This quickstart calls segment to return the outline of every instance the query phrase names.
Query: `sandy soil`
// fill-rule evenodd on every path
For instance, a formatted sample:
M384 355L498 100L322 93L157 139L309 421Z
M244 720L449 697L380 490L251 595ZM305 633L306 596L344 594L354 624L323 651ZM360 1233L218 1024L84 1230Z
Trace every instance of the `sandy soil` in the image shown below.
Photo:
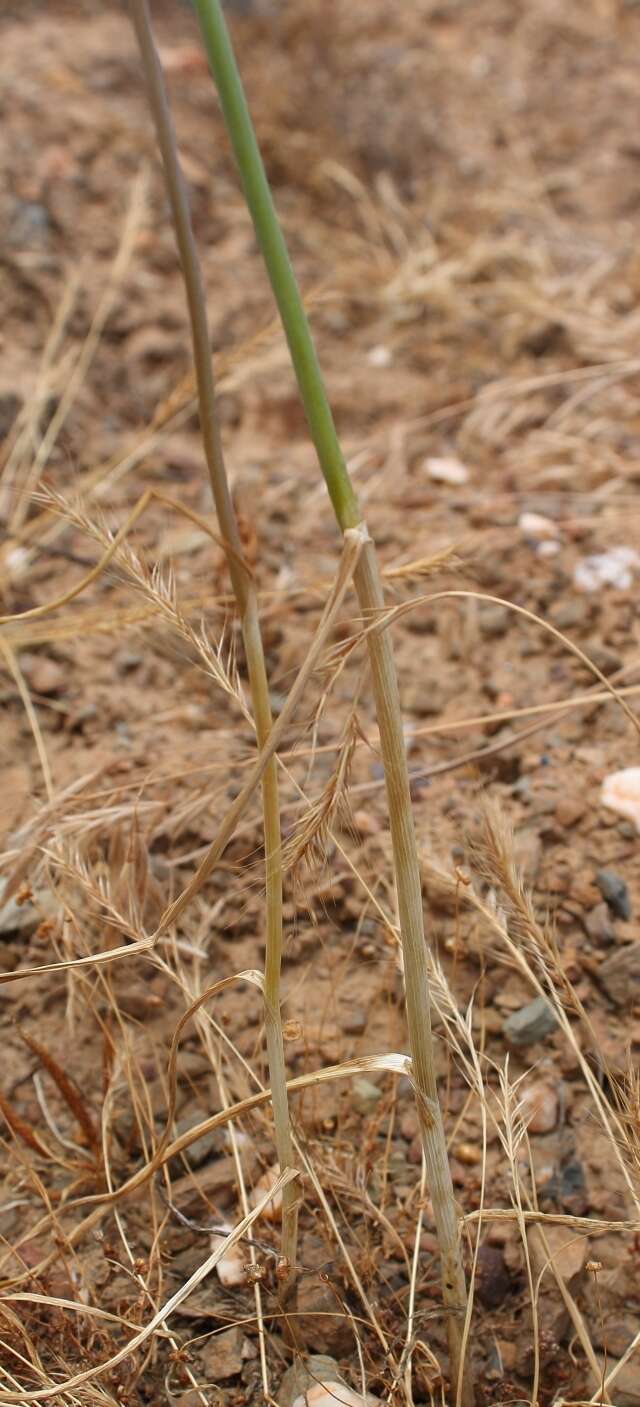
M639 1222L640 1108L630 1076L640 1046L640 865L636 824L601 804L603 778L637 761L637 726L606 680L636 709L640 417L637 76L640 11L631 1L414 0L393 12L379 0L259 2L230 18L266 162L313 324L340 433L399 613L394 628L435 975L434 1022L453 1173L471 1267L479 1207L484 1206L471 1333L480 1403L599 1401L599 1383L640 1332ZM148 931L194 871L254 755L245 672L199 439L182 287L127 6L63 0L3 6L3 119L0 135L0 464L0 587L6 616L64 596L96 560L147 489L155 491L121 556L72 603L3 628L0 687L2 969L8 973L105 951ZM274 1163L266 1110L205 1135L119 1204L94 1210L65 1204L122 1183L149 1159L166 1125L169 1043L180 1017L207 984L263 963L264 913L259 805L244 818L217 871L157 951L3 985L5 1167L0 1212L5 1287L77 1301L143 1326L209 1254L209 1236L194 1227L238 1220L245 1194ZM274 709L278 713L308 648L337 567L339 547L189 7L158 0L152 9L170 89L207 290L228 472L260 593ZM433 1228L408 1080L375 1072L298 1093L291 1104L305 1157L297 1330L300 1344L335 1357L351 1385L359 1385L358 1338L369 1391L392 1403L410 1401L400 1373L414 1283L412 1400L448 1403L446 1339ZM324 859L287 877L284 985L288 1064L292 1077L356 1056L407 1049L385 803L364 650L358 645L311 684L281 756L283 825L289 841L333 777L351 728L355 741L344 808L336 808ZM253 1404L274 1393L289 1362L275 1262L278 1224L260 1222L251 1274L230 1290L213 1274L171 1317L166 1331L77 1392L78 1402ZM259 994L243 983L212 999L183 1030L173 1137L268 1081ZM111 1358L130 1336L122 1325L49 1304L3 1306L2 1389L42 1386ZM518 1045L508 1022L542 991L554 992L567 1025ZM640 1351L608 1390L617 1407L640 1402ZM586 590L585 561L620 548L617 579ZM530 1219L525 1245L539 1292L534 1335L527 1258L513 1208L516 1191ZM499 857L504 827L511 829L530 904ZM488 1122L469 1086L469 1044L479 1053ZM352 597L335 632L336 650L359 631Z

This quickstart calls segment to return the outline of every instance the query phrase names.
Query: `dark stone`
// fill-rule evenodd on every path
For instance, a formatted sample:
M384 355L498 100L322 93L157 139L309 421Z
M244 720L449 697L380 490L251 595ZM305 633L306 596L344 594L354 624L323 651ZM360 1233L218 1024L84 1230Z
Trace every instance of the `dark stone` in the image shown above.
M511 1278L505 1264L502 1249L484 1243L479 1249L477 1263L476 1295L486 1309L495 1309L504 1301L511 1287Z
M366 1028L367 1022L367 1014L365 1010L359 1007L355 1007L345 1013L341 1020L341 1025L342 1029L346 1034L359 1035L363 1034Z
M503 1032L508 1041L514 1046L526 1046L542 1040L557 1028L557 1020L550 1005L545 998L539 997L513 1013L503 1022Z
M504 636L509 626L511 614L507 606L489 604L480 606L479 617L479 630L485 637L494 638Z
M630 899L626 883L612 870L602 869L597 871L595 881L606 903L615 916L625 921L630 919L632 912Z
M52 229L49 213L46 207L42 203L33 201L17 201L14 206L10 225L8 242L13 245L29 248L46 244Z
M550 1203L555 1207L561 1208L576 1215L584 1215L589 1207L584 1169L581 1162L576 1158L571 1158L553 1173L552 1177L538 1189L541 1203Z
M218 1130L210 1130L185 1148L184 1155L189 1165L194 1168L198 1168L208 1160L217 1149L219 1141ZM177 1122L176 1131L178 1135L182 1135L198 1124L204 1122L208 1116L207 1110L197 1105L191 1105L186 1114Z

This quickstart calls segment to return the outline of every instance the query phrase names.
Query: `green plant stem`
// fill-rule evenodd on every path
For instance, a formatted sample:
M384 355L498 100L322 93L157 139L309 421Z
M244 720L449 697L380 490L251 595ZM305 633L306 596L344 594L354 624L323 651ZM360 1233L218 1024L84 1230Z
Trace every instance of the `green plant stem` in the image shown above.
M453 1189L437 1089L430 1012L421 886L396 672L388 630L370 634L369 651L387 793L404 963L408 1032L424 1152L440 1251L443 1297L448 1314L450 1360L458 1407L472 1407L474 1394L470 1366L464 1362L463 1325L467 1297ZM286 335L309 427L339 526L343 531L361 523L360 509L339 444L311 334L261 158L236 61L219 0L196 0L196 7L228 134L233 148L244 191ZM361 610L367 619L384 608L384 599L375 550L371 542L362 553L354 577Z
M132 15L144 70L149 103L156 128L188 302L203 443L217 514L227 553L228 566L240 616L258 746L261 750L267 741L273 723L255 586L244 560L237 522L230 494L216 408L215 389L205 297L184 182L178 156L175 134L146 0L131 0ZM265 1025L277 1154L281 1170L295 1167L288 1103L280 1003L280 979L282 955L282 871L279 797L276 758L271 758L264 771L262 783L265 854L267 935L265 969ZM290 1262L291 1276L283 1284L284 1295L293 1286L297 1251L298 1193L292 1180L283 1187L282 1255Z
M326 395L318 393L322 378L314 345L283 235L276 214L227 28L218 0L195 0L209 60L220 99L223 116L233 148L244 192L276 299L299 385L303 406L337 519L342 529L358 526L360 519L359 507L343 457Z

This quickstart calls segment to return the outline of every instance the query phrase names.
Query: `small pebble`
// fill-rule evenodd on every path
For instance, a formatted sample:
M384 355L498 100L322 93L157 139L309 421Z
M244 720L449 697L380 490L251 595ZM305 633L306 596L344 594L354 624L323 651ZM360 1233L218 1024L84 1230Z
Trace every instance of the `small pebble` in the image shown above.
M191 1168L198 1168L208 1161L218 1148L218 1136L216 1130L212 1130L198 1138L184 1150L184 1155ZM208 1113L207 1108L193 1103L184 1116L177 1122L176 1131L179 1135L185 1134L190 1130L207 1119ZM137 1016L141 1019L148 1019L148 1009L144 1007L129 1013ZM132 992L129 996L136 996Z
M600 946L609 946L615 942L615 933L609 907L604 901L595 906L588 915L585 922L587 933L594 943Z
M453 1150L454 1155L460 1163L469 1166L477 1165L481 1160L482 1156L482 1150L476 1145L467 1142L463 1142L456 1145Z
M9 881L6 877L0 877L0 936L19 934L26 938L33 933L44 919L52 919L59 913L55 895L49 890L38 891L20 903L15 897L3 903L3 897Z
M619 652L604 644L599 640L587 640L585 650L591 660L602 673L606 675L612 674L622 666L623 660Z
M429 683L429 687L425 688L424 684L409 685L405 692L405 704L407 711L421 718L437 716L442 712L446 703L446 695L439 681L432 678Z
M84 732L85 726L89 723L93 722L98 716L98 711L97 707L94 703L88 702L83 704L67 716L66 727L69 732L76 733L80 733Z
M143 656L138 653L123 651L116 657L115 663L119 673L125 674L130 673L137 669L143 662Z
M589 1205L586 1189L586 1181L584 1169L581 1162L575 1157L567 1162L546 1181L541 1182L539 1189L540 1195L546 1200L576 1215L584 1215Z
M630 820L635 824L636 830L640 834L640 767L631 767L607 775L602 783L601 800L603 805Z
M410 1142L418 1135L419 1129L419 1125L417 1111L412 1108L405 1111L401 1116L399 1123L400 1134L406 1141Z
M504 636L508 629L512 614L506 606L490 604L481 605L478 618L479 630L484 637L494 638Z
M39 655L24 655L20 661L21 669L27 683L34 692L47 696L61 692L65 681L65 673L61 666L55 660Z
M306 1359L297 1356L292 1365L284 1373L277 1396L278 1407L292 1407L296 1399L317 1381L329 1381L337 1383L341 1381L338 1363L329 1355L313 1354Z
M578 562L574 570L574 583L578 589L587 592L600 592L603 587L608 586L621 590L628 590L633 584L634 572L640 568L640 556L635 549L623 546L610 548L607 552L589 556Z
M280 1165L276 1164L262 1175L250 1193L249 1200L251 1207L255 1208L266 1194L275 1184L280 1174ZM282 1192L280 1189L267 1204L262 1214L265 1220L273 1222L281 1220L282 1210Z
M227 1289L236 1288L246 1283L247 1278L245 1268L245 1264L248 1258L247 1251L243 1250L241 1244L236 1244L229 1248L216 1264L216 1271L221 1284ZM220 1246L220 1238L214 1237L211 1241L212 1252ZM232 1229L229 1224L228 1231Z
M503 1032L509 1042L516 1046L525 1046L541 1040L557 1028L557 1020L547 1000L541 996L509 1015L503 1024Z
M465 465L453 458L428 458L425 462L425 467L428 475L433 481L447 484L453 486L460 486L466 484L469 479L469 471Z
M371 810L360 809L353 813L353 822L356 830L359 835L365 838L379 834L381 827L381 823L378 817Z
M615 916L625 921L630 919L632 914L631 904L627 886L624 880L611 870L601 869L596 872L595 881L607 905Z
M501 1249L484 1243L480 1248L478 1254L476 1290L478 1298L486 1309L495 1309L504 1301L511 1288L511 1278L507 1269Z
M345 1013L341 1020L341 1026L344 1033L355 1035L360 1035L364 1033L367 1023L367 1014L365 1010L359 1007L355 1007Z
M587 1237L581 1234L572 1233L566 1226L547 1224L544 1228L544 1241L539 1226L528 1227L527 1238L534 1269L539 1274L547 1268L551 1258L555 1270L565 1282L569 1282L582 1272L587 1256L589 1243Z
M52 231L51 219L47 207L39 201L14 201L9 230L8 243L24 248L45 247Z
M524 537L535 542L557 539L559 535L559 529L557 523L545 516L532 512L524 511L518 519L518 526Z
M334 1291L330 1285L315 1277L303 1276L300 1280L298 1290L296 1336L302 1344L318 1353L328 1352L338 1359L354 1351L354 1334L352 1324L347 1314L341 1312Z
M558 1115L558 1096L556 1091L550 1084L540 1083L526 1086L520 1092L519 1103L521 1115L530 1133L545 1134L550 1132L556 1127Z
M392 361L392 354L390 349L383 344L378 344L370 349L367 355L367 359L370 365L379 369L384 369L390 366Z
M585 625L590 613L589 604L582 598L574 598L559 602L555 607L552 613L552 622L559 631L573 630Z
M352 1082L352 1104L358 1112L364 1115L372 1114L382 1097L382 1092L373 1082L363 1077L359 1077Z
M555 811L555 818L558 825L566 829L570 828L576 824L582 817L585 811L585 804L576 798L566 796L560 798L557 803Z
M201 1351L205 1376L213 1383L236 1376L243 1370L243 1356L242 1352L243 1336L239 1326L235 1325L221 1332L212 1334Z

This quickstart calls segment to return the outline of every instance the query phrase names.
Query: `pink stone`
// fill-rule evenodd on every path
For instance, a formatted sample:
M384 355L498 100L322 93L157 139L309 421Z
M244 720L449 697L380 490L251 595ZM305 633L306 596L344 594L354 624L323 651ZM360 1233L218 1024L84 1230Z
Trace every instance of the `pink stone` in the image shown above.
M519 1100L520 1112L529 1132L542 1134L552 1131L556 1126L558 1114L558 1097L556 1091L551 1085L542 1083L534 1084L533 1083L521 1088Z

